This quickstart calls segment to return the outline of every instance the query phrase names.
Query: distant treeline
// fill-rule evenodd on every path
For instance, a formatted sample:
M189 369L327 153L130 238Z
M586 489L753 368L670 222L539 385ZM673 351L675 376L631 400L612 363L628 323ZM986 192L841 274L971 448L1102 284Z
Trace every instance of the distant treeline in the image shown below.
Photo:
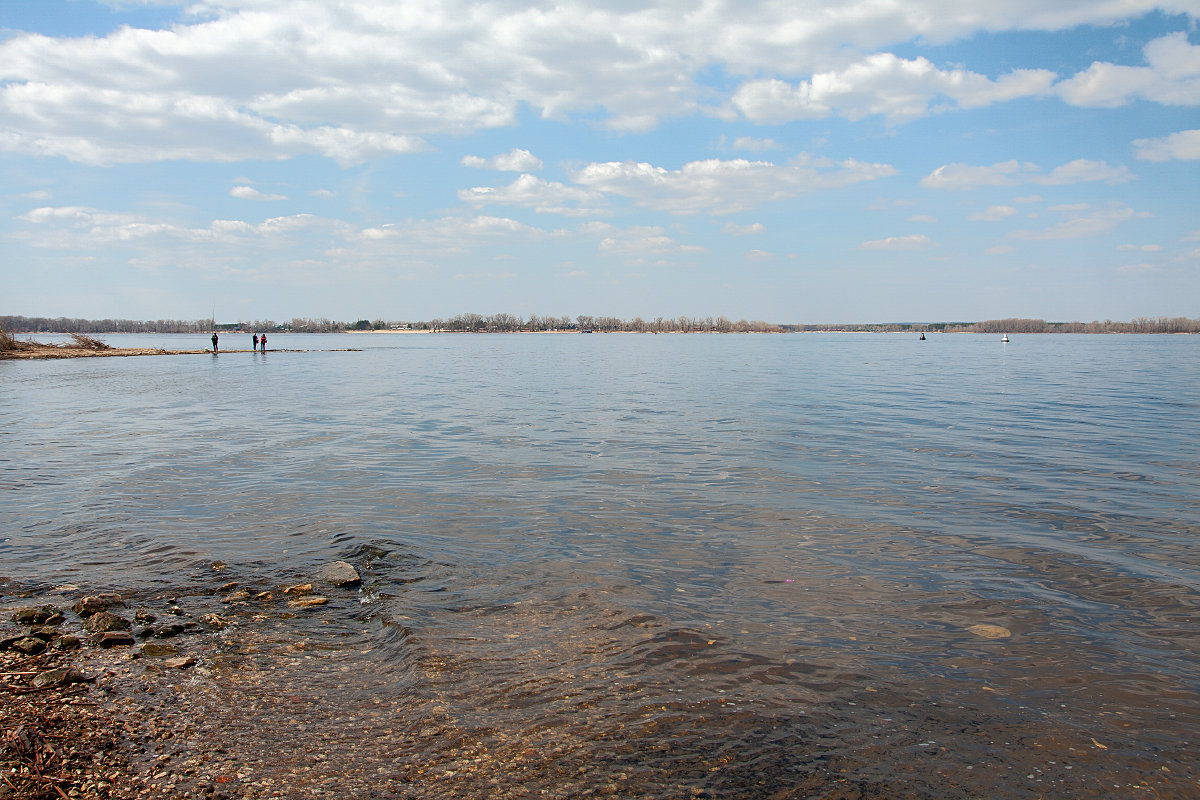
M1041 319L1011 318L970 322L833 324L823 325L784 325L787 330L817 332L841 331L858 332L932 332L1007 333L1200 333L1200 319L1191 319L1183 317L1138 317L1128 322L1110 320L1086 322L1049 322Z
M1075 333L1200 333L1200 319L1177 317L1137 317L1130 321L1050 322L1039 319L1014 318L967 322L830 324L776 324L763 321L731 320L725 317L634 318L629 320L605 316L520 316L503 313L488 315L468 313L445 319L410 321L360 319L351 323L326 319L294 318L289 321L251 320L215 324L218 331L263 331L315 333L380 330L408 330L464 332L516 332L575 331L673 333L713 332L718 333L747 332L763 333L849 331L866 332ZM212 326L211 320L156 320L152 321L0 316L0 329L13 333L207 333Z
M216 323L217 331L342 332L346 331L403 330L469 332L543 332L547 331L650 332L783 332L784 326L762 321L730 320L724 317L688 317L623 320L615 317L580 315L575 318L531 315L527 318L505 313L486 315L467 313L448 318L423 321L375 320L361 319L351 323L326 319L294 318L286 322L270 320L241 320L235 323ZM0 316L0 328L15 333L207 333L213 325L209 319L140 321L107 319L98 320L12 316Z

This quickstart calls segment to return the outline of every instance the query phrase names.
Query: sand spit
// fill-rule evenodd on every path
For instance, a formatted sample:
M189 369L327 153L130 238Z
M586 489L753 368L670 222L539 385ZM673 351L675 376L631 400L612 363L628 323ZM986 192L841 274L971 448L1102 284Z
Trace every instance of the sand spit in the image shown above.
M112 348L105 350L97 350L66 345L62 346L35 344L31 347L10 351L0 351L0 360L30 360L111 357L182 355L195 355L212 354L211 349L171 350L156 348ZM314 351L299 349L272 349L265 351L271 353L301 353ZM249 349L221 349L218 354L252 353L257 352ZM354 348L342 348L334 350L326 350L320 352L361 352Z

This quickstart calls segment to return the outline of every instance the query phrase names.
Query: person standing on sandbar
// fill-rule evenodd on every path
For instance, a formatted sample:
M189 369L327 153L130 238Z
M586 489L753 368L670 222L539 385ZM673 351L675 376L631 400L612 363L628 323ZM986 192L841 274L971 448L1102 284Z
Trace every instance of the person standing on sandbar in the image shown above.
M259 340L262 348L262 352L265 353L267 348L266 346L267 338L265 333L261 335Z
M253 349L257 351L259 343L259 337L256 332L253 336Z
M218 335L213 331L211 338L213 352L216 353L218 350Z

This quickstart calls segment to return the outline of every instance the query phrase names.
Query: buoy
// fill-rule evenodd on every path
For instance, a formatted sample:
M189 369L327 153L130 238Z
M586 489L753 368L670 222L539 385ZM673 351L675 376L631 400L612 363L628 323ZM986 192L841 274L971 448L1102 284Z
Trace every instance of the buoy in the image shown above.
M1002 343L1007 343L1009 342L1009 338L1005 332L1002 339Z

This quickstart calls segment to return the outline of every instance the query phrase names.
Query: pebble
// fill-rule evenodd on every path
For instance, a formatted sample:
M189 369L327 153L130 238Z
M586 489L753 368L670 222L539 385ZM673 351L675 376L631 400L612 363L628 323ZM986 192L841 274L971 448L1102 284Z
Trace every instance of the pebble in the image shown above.
M284 594L304 595L312 593L313 589L313 585L310 583L305 584L299 584L286 587L283 591Z
M192 666L196 663L196 659L191 656L178 657L166 659L163 663L164 667L172 669L185 669Z
M248 600L251 596L249 592L244 590L240 590L232 593L221 599L223 603L230 603Z

